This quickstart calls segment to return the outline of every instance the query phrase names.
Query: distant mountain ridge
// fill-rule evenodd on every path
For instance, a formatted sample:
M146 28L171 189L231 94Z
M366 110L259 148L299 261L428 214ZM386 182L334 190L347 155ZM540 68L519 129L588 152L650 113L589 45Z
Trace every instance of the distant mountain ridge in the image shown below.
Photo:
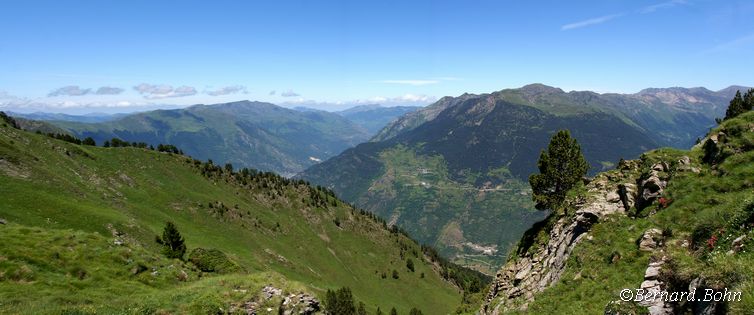
M586 91L570 92L540 84L533 84L519 88L478 95L464 94L457 97L445 97L433 104L403 116L388 125L367 143L359 145L308 169L298 176L310 181L333 189L343 198L378 214L405 229L420 241L432 244L461 263L489 271L486 267L504 262L508 248L519 239L524 229L543 217L533 209L527 181L528 175L535 171L538 154L557 130L568 129L579 142L591 166L590 174L611 168L621 159L635 158L644 151L663 146L689 147L713 125L715 117L722 117L731 95L731 88L716 92L705 89L648 89L636 94L600 94ZM498 253L485 257L479 248L494 248Z
M587 112L607 112L628 120L646 130L659 130L660 134L654 137L659 144L677 147L687 147L693 144L698 137L702 137L709 127L714 126L714 119L723 116L728 103L738 90L744 91L749 88L735 85L715 92L702 87L690 88L675 87L667 88L648 88L634 94L625 94L609 93L601 94L589 91L577 91L565 92L561 89L541 84L531 84L517 89L507 89L487 94L464 94L456 98L444 97L437 102L413 113L402 117L388 125L375 136L372 141L385 140L412 129L425 122L433 119L445 108L469 99L487 96L541 109L560 116Z
M378 104L370 104L368 105L361 105L349 108L345 110L334 112L363 127L373 135L377 133L389 123L406 114L422 108L417 106L401 106L385 107Z
M322 111L298 111L263 102L241 101L214 105L196 105L182 109L149 111L126 116L109 122L91 124L76 122L54 121L55 125L69 131L80 138L92 137L100 144L114 137L129 141L145 142L149 144L168 143L178 146L188 154L200 159L212 159L218 163L231 163L238 167L249 167L290 176L321 160L331 157L350 147L368 139L368 132L339 115Z
M9 115L16 117L20 117L31 120L46 121L66 121L75 122L92 123L105 122L120 118L129 115L122 113L117 114L97 113L93 113L81 115L72 115L60 113L50 113L44 112L24 113L8 112Z

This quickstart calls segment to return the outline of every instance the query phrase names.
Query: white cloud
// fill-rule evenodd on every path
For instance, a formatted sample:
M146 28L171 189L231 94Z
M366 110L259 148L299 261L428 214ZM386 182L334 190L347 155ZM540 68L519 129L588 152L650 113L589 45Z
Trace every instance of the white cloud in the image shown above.
M57 89L48 93L47 97L66 96L80 96L88 94L92 91L88 88L84 89L76 85L71 85L69 86L65 86Z
M595 18L589 19L568 24L561 26L561 30L565 31L575 29L601 24L622 16L622 14L611 14L613 15L608 15Z
M282 103L279 105L290 107L296 107L301 106L324 110L331 110L344 109L350 107L361 105L370 105L377 104L388 107L393 106L423 106L437 101L438 97L416 94L407 94L393 97L377 96L364 99L346 100L327 102L323 102L312 100L308 100L301 98Z
M197 94L197 90L193 87L187 86L181 86L174 88L169 85L155 85L143 83L139 85L132 88L148 99L160 99L165 98L180 97L191 96Z
M239 94L237 93L247 94L248 92L246 87L240 85L236 85L234 86L228 86L205 92L209 95L213 96L217 96L233 94Z
M98 88L95 94L100 95L116 95L121 94L124 90L124 89L116 87L103 86L103 87Z
M273 90L269 92L269 95L276 95L276 91L274 90Z
M653 5L650 5L643 8L639 11L644 14L651 13L652 13L658 10L671 8L676 6L679 5L683 5L688 4L688 2L684 0L672 0L670 1L669 1Z
M289 90L281 93L280 94L281 96L286 97L296 97L300 96L300 94L293 92L295 91Z
M57 89L47 94L48 97L69 96L81 96L93 94L100 95L116 95L121 93L124 91L122 88L106 86L103 86L95 90L90 88L83 88L77 85L69 85Z
M398 105L421 104L426 104L434 102L438 99L434 96L423 95L417 94L406 94L401 96L391 97L378 96L362 100L357 100L350 102L345 102L343 103L364 104L373 104L377 103L383 105Z

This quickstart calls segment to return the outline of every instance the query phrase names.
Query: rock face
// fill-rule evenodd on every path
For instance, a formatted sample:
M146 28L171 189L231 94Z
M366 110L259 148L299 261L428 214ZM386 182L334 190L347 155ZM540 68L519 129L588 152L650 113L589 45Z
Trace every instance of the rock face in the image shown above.
M497 274L491 286L490 291L481 310L481 314L500 314L510 310L526 310L528 303L536 293L540 292L559 280L564 270L566 261L573 249L587 234L593 225L607 215L615 213L625 213L633 203L636 179L634 174L639 165L638 161L622 161L619 170L600 174L586 186L590 195L577 206L577 210L573 216L563 216L555 222L549 232L549 239L546 245L522 254L508 262Z
M663 162L653 165L648 177L640 181L640 193L636 202L636 206L637 210L642 210L654 202L663 192L667 184L667 178L662 175L670 170L667 164Z

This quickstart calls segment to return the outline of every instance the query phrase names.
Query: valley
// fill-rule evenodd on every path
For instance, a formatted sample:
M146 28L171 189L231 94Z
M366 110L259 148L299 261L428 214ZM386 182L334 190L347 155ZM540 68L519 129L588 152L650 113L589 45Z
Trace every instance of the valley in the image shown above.
M666 145L691 146L714 122L714 118L722 115L731 91L714 92L704 89L649 89L633 95L601 94L590 92L567 92L538 83L520 88L479 95L465 94L455 98L447 97L419 111L407 114L387 126L368 143L363 143L303 172L299 177L332 189L345 199L396 223L422 242L432 244L455 261L489 274L503 264L525 230L546 216L533 208L527 178L536 168L536 159L552 133L560 129L569 129L581 143L584 153L591 165L590 174L611 169L622 159L636 158L644 151Z

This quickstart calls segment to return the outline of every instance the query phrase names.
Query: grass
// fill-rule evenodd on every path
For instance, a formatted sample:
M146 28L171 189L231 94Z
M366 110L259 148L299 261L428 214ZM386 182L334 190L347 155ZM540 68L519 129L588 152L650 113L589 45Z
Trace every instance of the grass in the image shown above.
M399 243L409 248L408 253L421 251L418 245L398 233L391 233L378 222L353 211L343 203L328 208L310 207L303 186L290 185L280 188L280 196L269 189L244 187L220 178L206 179L187 157L134 148L106 148L75 145L3 126L0 130L0 200L0 217L27 229L64 230L103 237L117 230L128 241L149 253L160 253L154 239L168 220L173 221L186 240L189 251L196 248L218 249L249 272L242 277L277 274L291 282L298 283L320 298L326 290L346 286L351 288L357 300L365 302L370 309L395 307L401 313L406 313L414 306L431 315L452 313L461 301L461 293L437 274L430 263L414 257L416 272L407 272ZM3 291L10 299L28 295L28 302L45 298L44 308L66 305L62 299L70 294L55 281L47 280L47 273L35 273L34 285L46 288L23 291ZM123 296L125 301L138 299L129 295L129 282L111 287L121 281L117 278L91 290L93 297L89 303L93 308L106 307L108 299ZM400 280L381 279L380 272L399 270ZM203 279L192 286L207 286L206 292L213 291L213 281ZM14 237L5 226L0 226L0 236ZM177 290L190 284L166 284ZM34 250L19 245L21 252ZM233 276L220 276L218 281ZM337 216L340 226L333 223Z
M682 156L690 156L693 167L700 169L699 173L671 170L669 184L663 196L671 201L670 205L651 216L632 218L621 215L614 215L595 225L590 232L591 240L585 239L569 257L565 272L559 282L536 296L526 313L549 314L603 313L607 303L619 299L619 290L626 288L639 288L650 257L649 253L639 251L636 242L645 230L658 227L669 234L665 241L665 251L669 261L662 273L663 280L674 286L669 289L686 290L690 281L698 277L704 278L707 285L713 288L744 292L741 302L729 302L725 307L730 314L748 314L754 307L754 256L751 251L754 247L753 237L754 181L754 112L749 112L737 118L723 122L712 134L721 131L728 135L722 146L734 153L719 164L712 166L700 163L703 153L699 146L689 151L669 149L655 150L644 155L642 169L646 172L652 164L661 161L670 162L673 169L678 166L675 162ZM712 232L716 241L711 243L712 237L702 239L701 249L691 247L693 231L706 224L715 226ZM740 236L746 237L741 250L733 253L732 240ZM617 254L621 259L611 259ZM660 207L656 202L651 208Z
M10 224L1 228L0 239L4 245L0 253L0 313L42 314L67 312L140 314L157 312L164 313L176 313L215 312L221 309L228 310L233 305L242 305L245 301L261 300L259 296L260 289L267 284L273 284L287 292L295 292L307 290L305 286L288 280L274 272L261 272L250 274L223 276L204 274L191 264L165 258L141 247L138 243L114 244L110 239L99 234L70 230L59 230Z

